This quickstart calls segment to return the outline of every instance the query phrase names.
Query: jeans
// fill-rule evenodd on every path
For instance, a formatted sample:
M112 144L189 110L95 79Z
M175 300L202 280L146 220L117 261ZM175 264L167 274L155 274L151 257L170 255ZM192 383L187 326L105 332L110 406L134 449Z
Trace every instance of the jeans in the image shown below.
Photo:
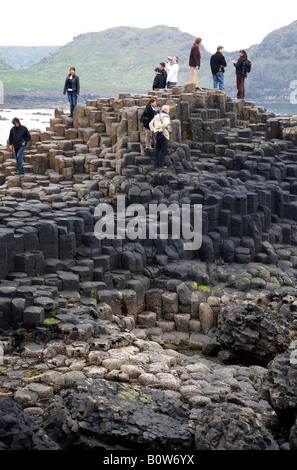
M168 90L170 87L171 86L177 85L177 82L168 82L167 85Z
M68 100L70 104L70 115L72 118L74 110L77 104L77 95L76 91L67 91Z
M217 87L219 83L219 89L222 91L224 91L224 74L223 72L219 72L215 74L213 74L213 83L215 90Z
M22 174L26 173L25 172L23 166L23 154L26 146L24 145L22 145L19 149L15 149L15 155L17 163L17 173Z
M156 137L156 145L155 162L155 166L156 168L160 168L164 167L165 161L165 160L167 153L169 141L165 138L163 134L157 132Z

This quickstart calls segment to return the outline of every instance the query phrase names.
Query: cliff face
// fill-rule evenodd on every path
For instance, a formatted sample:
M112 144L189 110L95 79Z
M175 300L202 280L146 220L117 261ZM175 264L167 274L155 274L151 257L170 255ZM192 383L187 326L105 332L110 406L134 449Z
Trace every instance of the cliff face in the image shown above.
M254 46L248 50L249 55L253 63L253 68L249 81L249 92L250 96L257 96L266 97L275 96L284 98L291 94L290 83L297 78L297 50L296 46L297 28L297 21L294 21L293 23L271 33L263 40L261 44Z

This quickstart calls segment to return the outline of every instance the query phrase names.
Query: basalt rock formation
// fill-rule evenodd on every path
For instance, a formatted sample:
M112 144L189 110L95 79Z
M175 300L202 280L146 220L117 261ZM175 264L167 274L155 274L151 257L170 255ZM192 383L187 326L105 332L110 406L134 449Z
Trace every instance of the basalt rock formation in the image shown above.
M234 420L243 419L241 412L230 404L246 407L253 425L247 448L264 448L259 436L263 427L272 430L278 426L273 404L263 399L259 391L269 361L286 351L296 336L296 306L295 293L297 256L296 235L297 207L297 117L277 116L245 100L233 100L220 91L207 90L195 91L191 85L152 92L147 95L120 94L117 98L92 100L76 108L73 119L57 109L47 131L31 130L32 139L24 155L26 176L13 176L16 165L10 150L0 149L0 325L6 361L0 380L0 394L11 396L34 417L39 425L48 426L53 440L63 447L86 446L87 439L70 433L71 424L82 419L71 411L74 403L85 403L84 390L95 391L99 384L107 398L121 409L121 404L108 393L108 382L119 382L146 388L138 394L145 399L149 389L166 391L160 421L149 437L140 423L138 428L139 442L152 449L171 447L179 440L178 427L171 415L171 400L190 407L190 415L174 416L185 426L187 438L179 448L194 446L193 423L200 419L196 437L196 448L211 448L220 444L207 444L214 423L209 421L202 430L203 420L218 403L223 416L231 408ZM141 219L144 229L149 228L151 205L202 206L202 243L200 249L184 250L185 238L175 239L169 223L169 239L132 237L96 238L95 229L102 216L95 210L101 202L117 211L121 195L127 208L139 203L145 212ZM156 95L158 107L168 103L171 107L172 133L165 170L154 170L154 151L145 150L143 129L140 117L148 99ZM101 423L92 442L96 449L103 441L109 445L122 428L133 436L133 416L139 413L138 405L131 403L127 407L129 416L111 436L103 430L106 418L99 405L96 412ZM195 360L179 352L165 349L171 347L202 349L209 355L219 351L219 365L195 355ZM62 433L56 430L54 401L58 407L66 406L69 428ZM235 433L232 419L226 435L229 448L242 441L242 435ZM155 436L162 427L164 413L172 424L172 433ZM91 416L84 416L82 425L87 436L92 436ZM267 448L275 448L274 438L264 432ZM132 440L128 437L123 446L130 448ZM196 412L210 405L203 415ZM233 364L225 367L220 361ZM126 224L134 218L129 214Z

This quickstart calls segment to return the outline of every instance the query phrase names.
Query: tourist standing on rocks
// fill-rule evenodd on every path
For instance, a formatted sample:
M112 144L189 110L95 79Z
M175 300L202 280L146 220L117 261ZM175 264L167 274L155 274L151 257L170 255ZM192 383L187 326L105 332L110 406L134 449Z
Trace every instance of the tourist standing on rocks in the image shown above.
M156 114L155 107L156 109L156 100L154 97L150 98L144 111L142 115L142 120L145 131L146 137L145 143L147 151L148 150L152 150L152 146L154 143L154 135L152 131L150 129L150 123L154 118Z
M162 108L161 113L157 114L151 122L149 126L151 131L155 133L156 141L155 168L167 168L165 165L165 161L168 149L169 139L169 135L171 131L170 116L169 117L170 110L169 106L165 105Z
M197 86L198 70L200 69L201 61L202 55L201 57L200 45L202 41L202 39L200 38L196 38L191 50L190 55L189 61L190 71L190 83L195 85L195 89L196 89L200 88Z
M23 126L18 118L14 118L12 121L13 126L10 131L9 140L9 147L12 151L14 147L16 162L17 160L17 169L15 173L17 175L24 175L25 173L23 166L23 155L26 145L31 139L31 137L27 127Z
M164 82L164 79L160 69L161 68L157 68L153 71L155 72L155 77L153 83L153 90L157 89L161 89L165 87L163 86Z
M68 100L70 104L70 117L73 117L73 113L75 108L77 104L77 97L79 96L80 90L80 84L79 77L75 74L76 70L75 67L71 67L69 71L70 72L68 76L66 77L63 94L64 94L65 96L67 91Z
M227 67L227 64L224 56L223 55L223 46L218 46L217 51L211 58L210 61L211 70L213 75L213 86L216 90L218 85L219 85L219 90L224 91L224 77L225 67Z
M168 56L168 62L166 67L168 71L167 79L166 84L167 84L167 88L170 88L172 86L177 84L177 80L179 68L178 62L179 58L176 56L174 56L171 60Z
M238 91L237 96L238 99L244 99L245 97L245 80L247 75L246 74L244 68L244 62L248 60L248 56L245 50L240 50L239 53L239 58L237 61L233 61L234 67L236 68L237 88Z
M163 78L163 84L162 88L166 88L167 77L167 73L165 69L165 64L164 62L160 62L159 67L159 68L161 72L161 74Z

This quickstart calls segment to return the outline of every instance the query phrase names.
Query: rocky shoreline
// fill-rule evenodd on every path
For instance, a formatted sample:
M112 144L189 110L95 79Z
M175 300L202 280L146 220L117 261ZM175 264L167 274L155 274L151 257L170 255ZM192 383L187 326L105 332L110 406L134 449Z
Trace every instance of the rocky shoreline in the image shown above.
M27 450L39 449L94 450L293 450L297 449L296 416L297 366L294 359L294 342L297 338L296 262L297 258L296 225L297 118L276 116L249 102L233 100L221 92L208 90L197 92L187 86L141 95L122 94L115 98L89 100L86 107L78 106L72 119L57 109L47 131L31 130L32 140L24 155L26 176L14 176L15 163L9 150L0 148L0 328L4 354L0 372L0 449ZM200 251L185 252L179 240L98 240L94 235L95 209L100 201L116 206L119 194L126 195L127 205L170 202L203 204L203 242ZM145 103L151 94L156 94L159 106L170 102L173 132L168 159L168 170L155 171L153 167L154 152L144 150L144 138L140 118Z

